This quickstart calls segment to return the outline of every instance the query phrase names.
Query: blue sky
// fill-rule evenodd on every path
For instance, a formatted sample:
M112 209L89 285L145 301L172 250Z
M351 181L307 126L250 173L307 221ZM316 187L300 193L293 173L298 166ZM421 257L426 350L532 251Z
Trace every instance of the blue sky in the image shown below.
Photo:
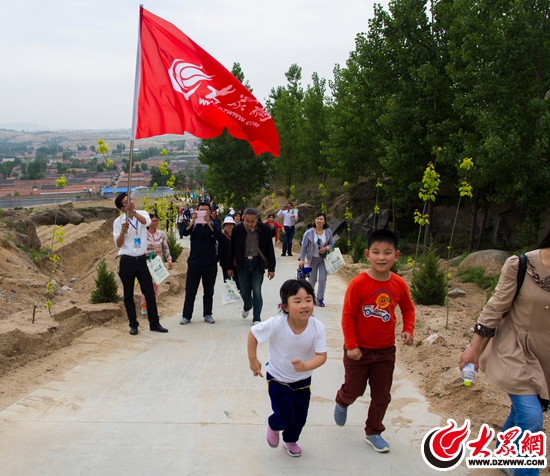
M33 122L52 128L81 129L130 128L131 124L139 9L139 3L127 0L55 0L48 2L41 0L4 1L0 9L3 27L0 31L0 56L2 63L0 70L0 124L19 122ZM344 64L354 46L355 35L368 29L368 21L373 15L373 1L342 0L338 2L323 0L240 0L236 1L204 0L189 2L169 0L154 0L143 5L146 9L174 24L230 70L234 62L239 62L257 97L264 105L271 88L287 83L284 74L294 62L303 68L303 87L311 82L311 75L315 70L322 78L331 79L335 63Z

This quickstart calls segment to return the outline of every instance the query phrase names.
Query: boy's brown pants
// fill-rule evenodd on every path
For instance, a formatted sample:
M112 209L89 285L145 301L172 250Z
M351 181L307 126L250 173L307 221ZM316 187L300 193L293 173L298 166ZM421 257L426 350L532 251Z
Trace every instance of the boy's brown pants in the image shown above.
M390 393L395 365L396 348L394 346L383 349L372 349L360 348L362 356L358 361L347 358L345 346L343 359L345 371L345 382L338 391L336 397L336 402L343 407L349 406L359 397L364 395L367 383L369 384L371 400L368 411L365 429L366 435L380 434L386 429L382 422L391 399Z

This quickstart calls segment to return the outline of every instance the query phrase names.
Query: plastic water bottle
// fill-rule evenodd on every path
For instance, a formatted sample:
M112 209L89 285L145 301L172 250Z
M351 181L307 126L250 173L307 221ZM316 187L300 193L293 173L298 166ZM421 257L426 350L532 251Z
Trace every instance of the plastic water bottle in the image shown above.
M472 382L475 378L476 372L474 364L470 363L469 362L462 370L462 372L463 384L468 387L471 386Z

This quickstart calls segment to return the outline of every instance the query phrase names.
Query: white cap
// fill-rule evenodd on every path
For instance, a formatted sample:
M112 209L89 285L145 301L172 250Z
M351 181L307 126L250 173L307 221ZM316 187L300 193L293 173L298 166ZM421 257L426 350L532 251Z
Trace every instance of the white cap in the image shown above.
M228 224L233 224L235 225L236 223L232 217L228 216L226 216L223 223L224 225L230 223Z

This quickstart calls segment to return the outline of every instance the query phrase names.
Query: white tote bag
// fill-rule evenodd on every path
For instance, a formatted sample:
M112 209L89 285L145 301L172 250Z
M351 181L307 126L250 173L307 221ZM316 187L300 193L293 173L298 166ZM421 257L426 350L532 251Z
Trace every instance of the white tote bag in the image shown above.
M160 285L169 275L168 271L163 264L162 259L158 256L156 256L152 259L147 259L147 265L149 269L150 273L155 284Z
M229 279L222 285L222 304L224 305L239 301L241 297L235 282L231 279Z
M336 273L345 263L345 262L339 248L333 248L326 256L324 260L325 265L327 274L331 275Z

